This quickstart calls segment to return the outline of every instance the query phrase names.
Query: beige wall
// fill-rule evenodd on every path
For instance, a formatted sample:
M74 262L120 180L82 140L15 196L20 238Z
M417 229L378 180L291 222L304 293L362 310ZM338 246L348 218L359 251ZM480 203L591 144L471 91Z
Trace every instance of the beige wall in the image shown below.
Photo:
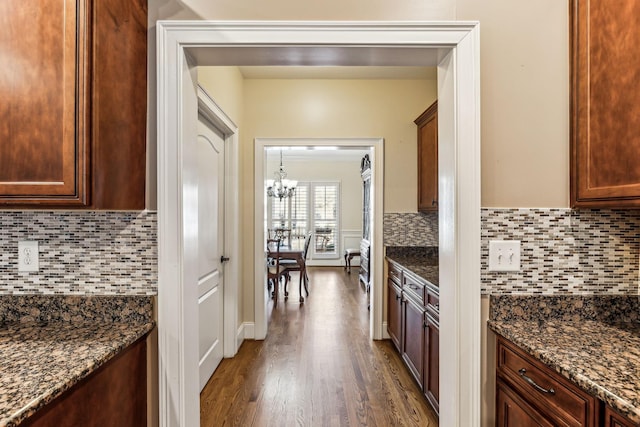
M569 199L569 147L569 103L568 2L553 0L524 1L484 0L457 0L457 20L480 20L481 46L482 207L568 207Z
M381 137L385 139L385 171L384 208L386 212L415 212L417 208L416 196L417 166L416 126L412 121L436 99L436 82L432 80L245 80L245 129L243 143L245 147L253 147L253 137L294 138L336 138ZM245 165L244 171L248 174L253 174L253 151L244 157Z
M270 0L267 5L264 1L258 0L183 0L182 2L195 13L208 19L235 20L335 20L339 21L352 20L451 20L455 15L455 1L447 0L397 0L393 2L386 0L328 0L320 1Z
M198 67L198 82L207 93L213 98L216 103L229 117L239 127L238 137L241 138L243 117L243 96L244 84L243 77L238 67L232 66L227 67Z

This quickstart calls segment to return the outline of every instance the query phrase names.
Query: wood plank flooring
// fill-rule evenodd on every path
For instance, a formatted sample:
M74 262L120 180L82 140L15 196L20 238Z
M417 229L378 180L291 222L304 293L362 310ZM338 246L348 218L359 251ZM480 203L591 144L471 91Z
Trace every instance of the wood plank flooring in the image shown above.
M271 304L270 321L267 340L261 341L245 341L235 358L223 360L201 394L201 427L234 426L385 426L438 426L437 418L405 367L390 341L373 341L369 339L369 314L367 310L367 295L357 281L357 268L349 275L341 268L317 267L309 269L310 283L310 295L302 305L298 301L298 275L294 273L288 301L281 296L276 307Z

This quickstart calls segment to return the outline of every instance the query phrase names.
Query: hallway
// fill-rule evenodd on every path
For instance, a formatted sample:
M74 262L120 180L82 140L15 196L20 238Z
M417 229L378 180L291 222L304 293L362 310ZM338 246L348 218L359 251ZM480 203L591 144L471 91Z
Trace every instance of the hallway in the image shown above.
M317 267L309 269L311 294L302 305L298 303L298 276L294 272L289 300L279 299L278 304L271 312L268 337L265 341L245 341L235 358L223 360L201 394L201 427L223 426L275 426L279 427L298 426L438 426L437 418L406 369L390 341L371 341L368 334L369 320L367 308L367 295L357 281L357 268L348 276L341 267Z

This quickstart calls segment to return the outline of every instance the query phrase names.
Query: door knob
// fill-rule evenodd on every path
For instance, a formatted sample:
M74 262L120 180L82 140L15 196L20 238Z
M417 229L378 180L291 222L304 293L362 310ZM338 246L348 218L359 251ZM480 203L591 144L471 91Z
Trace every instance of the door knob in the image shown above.
M220 262L223 263L227 261L229 261L230 258L229 257L225 257L223 254L220 258Z

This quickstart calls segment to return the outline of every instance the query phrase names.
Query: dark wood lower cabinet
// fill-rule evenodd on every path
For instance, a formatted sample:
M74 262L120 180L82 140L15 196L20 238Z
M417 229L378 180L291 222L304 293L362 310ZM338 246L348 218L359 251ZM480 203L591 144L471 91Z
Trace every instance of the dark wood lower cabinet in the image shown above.
M503 337L498 336L497 342L496 391L496 426L532 426L639 427L640 424L633 422L556 372Z
M497 381L497 393L496 398L497 414L497 421L496 425L499 427L535 427L544 426L552 427L555 425L549 421L537 410L530 405L517 394L501 381Z
M387 295L387 330L407 367L436 413L439 413L439 317L438 288L418 277L413 273L390 260L388 264Z
M121 427L143 427L147 425L146 360L146 339L141 338L92 374L77 384L26 420L21 425L32 427L75 427L79 426L106 427L116 426Z
M423 389L425 396L429 401L437 413L439 413L439 322L438 317L434 316L428 311L425 313L424 334L424 372Z
M404 327L403 334L402 358L419 385L423 388L423 372L424 350L424 335L423 331L424 315L424 308L403 294L403 323Z
M621 415L616 412L610 407L606 404L604 412L604 427L638 427L639 424L634 423L625 417Z
M401 289L395 284L393 280L388 279L387 299L388 311L388 332L396 348L400 352L402 352L401 341L402 307L402 300Z

